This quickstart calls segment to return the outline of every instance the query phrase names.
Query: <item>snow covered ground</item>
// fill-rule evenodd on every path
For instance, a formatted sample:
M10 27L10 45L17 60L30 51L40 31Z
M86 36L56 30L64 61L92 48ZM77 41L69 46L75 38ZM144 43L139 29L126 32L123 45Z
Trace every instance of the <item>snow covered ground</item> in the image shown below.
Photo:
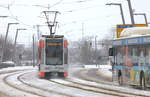
M33 69L37 69L37 67L29 66L15 66L17 67L12 67L4 68L0 69L0 72L5 72L15 70L22 70Z
M34 69L30 71L23 71L19 73L10 73L13 75L7 78L8 83L11 83L11 85L20 89L21 90L29 91L34 92L38 94L39 93L46 97L69 97L67 96L72 97L102 97L105 95L103 94L99 94L88 91L85 91L83 90L70 87L68 87L54 83L44 79L39 79L37 75L37 71L32 67L18 67L12 68L8 67L10 68L2 69L0 72L16 70L23 70ZM10 97L16 97L14 96L21 97L37 97L39 96L32 95L23 91L19 91L18 89L14 89L11 87L10 87L3 82L4 77L9 75L11 74L4 74L0 76L0 87L1 85L0 91L4 92L2 93L8 92ZM36 87L39 87L43 89L35 89L34 87L30 87L23 84L22 82L18 81L17 77L26 72L31 72L26 74L21 78L25 83L32 85ZM67 83L61 79L60 79L55 78L52 80L61 81L61 83ZM104 96L107 97L112 97L114 96L106 95ZM52 93L49 93L50 92Z
M111 73L112 66L110 65L97 65L93 64L95 65L85 65L83 66L87 69L94 69L92 68L98 69L98 71L99 73L104 75L106 77L110 77L111 79L112 75L112 71Z
M66 80L55 77L50 80L40 79L39 78L37 74L37 68L33 68L32 66L23 66L19 67L11 67L3 69L0 70L0 73L9 72L9 73L4 74L0 74L0 92L0 97L38 97L41 95L44 97L117 97L106 94L100 93L96 93L92 91L87 91L86 89L92 89L98 91L100 90L98 90L91 87L91 88L74 84L73 83ZM102 84L94 82L92 82L77 78L73 77L69 77L71 78L70 80L81 83L97 87L101 87L110 89L114 89L120 91L132 92L132 93L150 96L150 92L148 91L134 89L126 87L122 87L118 86ZM83 67L77 68L74 70L84 70L91 69L95 68L98 69L98 72L106 76L106 77L110 77L112 76L111 71L110 72L111 66L109 65L102 65L98 66L94 65L85 65L83 69ZM11 87L4 82L4 79L7 75L8 77L6 79L8 83L11 83L11 85L18 88L18 89ZM16 70L22 70L20 71L19 71L11 73L8 71L13 71ZM4 96L6 95L1 96L2 93L8 93L6 94L10 96ZM23 83L18 80L18 76L20 76L20 78L24 83ZM79 88L69 87L71 85L72 86L80 87ZM79 89L82 88L86 88L84 89L86 90ZM35 93L37 95L35 95L31 93ZM21 91L21 90L25 90L26 91ZM69 86L65 86L65 85L69 85ZM25 82L27 84L24 84ZM61 84L58 84L59 83Z

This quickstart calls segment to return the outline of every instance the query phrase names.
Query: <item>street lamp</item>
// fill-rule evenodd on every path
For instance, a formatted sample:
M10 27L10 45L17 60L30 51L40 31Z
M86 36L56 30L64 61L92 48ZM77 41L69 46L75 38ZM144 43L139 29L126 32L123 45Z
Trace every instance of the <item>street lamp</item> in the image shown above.
M123 24L125 24L125 21L123 11L121 3L108 3L105 5L116 5L120 7L120 8L122 19Z
M0 16L0 18L7 18L9 16Z
M6 34L4 44L2 46L2 57L1 58L3 63L3 59L5 47L7 38L10 25L16 25L20 23L8 23Z
M20 29L16 29L16 33L15 38L14 47L16 47L16 43L18 35L18 32L21 30L26 30L28 29L21 28Z
M15 30L17 31L16 32L14 45L14 55L13 53L14 57L15 59L16 57L16 43L18 35L18 32L21 30L26 30L28 29L20 28Z
M135 13L132 15L143 15L144 16L146 25L148 26L147 18L145 13Z

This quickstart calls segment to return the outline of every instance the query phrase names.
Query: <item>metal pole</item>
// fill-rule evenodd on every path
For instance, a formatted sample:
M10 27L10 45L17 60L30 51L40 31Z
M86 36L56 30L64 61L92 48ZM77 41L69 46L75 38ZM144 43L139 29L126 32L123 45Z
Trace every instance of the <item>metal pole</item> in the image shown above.
M143 15L145 20L146 25L148 26L148 23L147 18L145 13L134 13L134 15Z
M82 41L84 37L84 23L82 23Z
M46 25L36 25L37 27L37 35L39 40L41 35L40 31L40 27L44 26L48 26Z
M17 29L16 32L14 45L14 58L16 58L16 45L18 34L19 30L27 30L25 29ZM15 61L15 60L14 59L14 61Z
M18 34L19 29L17 29L16 32L15 40L14 45L16 48L16 42Z
M9 26L13 24L20 24L18 23L8 23L6 34L4 44L2 46L2 61L3 63L3 59L5 47L8 35L9 30Z
M97 39L96 41L97 36L95 36L95 63L97 67L97 53L96 55L97 51Z
M14 45L14 53L13 56L14 54L13 61L16 61L16 42L18 34L18 30L17 28L16 33Z
M125 21L123 11L122 6L123 5L119 4L121 13L122 19L123 24L125 24Z
M145 22L148 27L148 23L147 19L146 14L144 14Z
M34 48L35 50L34 45L34 34L33 37L33 67L35 67L35 53L34 55L35 51Z
M37 25L37 32L38 40L40 38L40 34L39 27L41 25Z
M116 5L120 7L120 9L122 20L123 24L125 24L125 20L123 12L122 5L119 3L108 3L105 5Z
M7 18L9 16L0 16L0 18Z
M133 13L132 9L131 2L130 0L126 0L128 1L128 3L130 14L131 22L134 27L135 25L135 21L134 20Z
M55 35L57 27L58 22L54 23L56 24L55 27L56 25L54 32Z

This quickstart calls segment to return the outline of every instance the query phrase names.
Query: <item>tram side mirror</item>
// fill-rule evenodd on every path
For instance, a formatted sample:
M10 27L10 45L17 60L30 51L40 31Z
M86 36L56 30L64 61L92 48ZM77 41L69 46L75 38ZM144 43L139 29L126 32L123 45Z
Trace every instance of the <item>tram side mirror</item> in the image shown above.
M109 48L109 56L114 56L114 48Z

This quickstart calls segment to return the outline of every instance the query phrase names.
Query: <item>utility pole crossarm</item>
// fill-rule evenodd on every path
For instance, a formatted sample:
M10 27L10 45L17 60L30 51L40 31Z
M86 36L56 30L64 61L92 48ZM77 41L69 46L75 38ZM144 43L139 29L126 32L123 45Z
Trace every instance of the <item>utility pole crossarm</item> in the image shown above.
M105 5L122 5L119 3L108 3Z

